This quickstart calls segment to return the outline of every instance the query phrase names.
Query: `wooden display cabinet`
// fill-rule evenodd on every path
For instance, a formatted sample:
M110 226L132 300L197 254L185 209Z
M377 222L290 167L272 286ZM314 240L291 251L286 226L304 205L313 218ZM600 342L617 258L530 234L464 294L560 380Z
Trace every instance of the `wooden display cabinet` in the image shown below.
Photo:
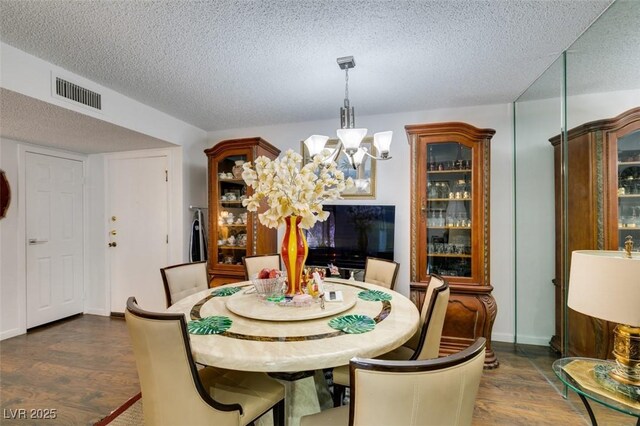
M281 151L263 139L258 137L222 141L205 151L208 158L208 204L209 208L208 223L208 260L207 269L212 287L244 280L245 275L242 257L251 255L277 253L277 230L262 226L258 220L258 212L249 212L242 205L242 200L252 193L252 188L248 187L241 176L243 162L253 162L258 156L265 156L274 160Z
M451 292L441 340L440 353L445 355L457 352L470 345L479 337L487 338L485 367L494 368L498 366L498 361L491 346L491 333L497 310L490 283L489 266L489 187L490 141L495 132L491 129L478 129L466 123L450 122L431 124L405 126L411 150L411 222L410 297L420 308L431 274L437 274L445 277L449 283Z
M566 263L570 269L570 255L575 250L622 250L626 235L632 235L637 249L640 241L640 108L633 108L614 118L589 122L568 131L568 189L567 210L565 211L562 196L560 134L549 140L554 148L556 228L555 333L550 342L551 347L564 356L576 356L606 359L612 357L614 323L588 316L566 308L565 303L566 285L563 274ZM564 221L565 213L567 218L567 248L563 247ZM567 351L562 347L567 330Z

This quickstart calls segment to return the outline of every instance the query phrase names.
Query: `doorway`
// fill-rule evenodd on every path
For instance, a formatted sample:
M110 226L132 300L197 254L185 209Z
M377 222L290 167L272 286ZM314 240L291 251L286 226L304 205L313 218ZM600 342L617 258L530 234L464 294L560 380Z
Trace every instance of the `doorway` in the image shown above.
M127 298L134 295L140 304L146 309L159 311L165 308L165 296L159 269L166 266L169 258L169 244L168 159L166 155L141 154L133 157L108 159L107 172L107 211L108 230L107 257L111 295L110 309L112 314L124 313Z
M84 161L31 152L25 152L26 172L25 198L26 202L26 291L27 305L26 326L30 328L83 312L84 266L84 216L83 201Z

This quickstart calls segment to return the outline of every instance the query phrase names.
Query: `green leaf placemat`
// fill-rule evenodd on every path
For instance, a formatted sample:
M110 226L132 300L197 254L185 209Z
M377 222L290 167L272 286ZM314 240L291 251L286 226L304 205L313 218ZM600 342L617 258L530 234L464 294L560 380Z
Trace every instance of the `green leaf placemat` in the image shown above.
M215 297L223 297L230 296L236 293L242 289L239 287L228 287L226 288L222 288L214 290L211 294Z
M196 320L188 321L187 328L190 334L202 335L219 334L224 332L230 328L232 324L232 320L225 316L211 316Z
M358 293L358 297L363 300L368 301L388 301L392 299L391 295L382 291L376 290L366 290Z
M365 315L354 314L352 315L346 315L337 317L330 320L328 324L331 327L349 334L358 334L367 332L373 330L375 326L375 321L371 318Z

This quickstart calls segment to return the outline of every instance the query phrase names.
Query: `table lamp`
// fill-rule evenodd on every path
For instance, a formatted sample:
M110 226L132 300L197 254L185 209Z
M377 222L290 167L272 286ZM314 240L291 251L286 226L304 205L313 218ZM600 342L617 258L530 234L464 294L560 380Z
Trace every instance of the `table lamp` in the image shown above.
M614 251L598 251L594 250L574 251L572 255L569 284L568 306L578 312L605 320L618 323L614 331L614 345L613 354L617 364L608 374L616 381L627 385L640 386L640 253L631 253L633 245L631 237L627 237L624 252Z

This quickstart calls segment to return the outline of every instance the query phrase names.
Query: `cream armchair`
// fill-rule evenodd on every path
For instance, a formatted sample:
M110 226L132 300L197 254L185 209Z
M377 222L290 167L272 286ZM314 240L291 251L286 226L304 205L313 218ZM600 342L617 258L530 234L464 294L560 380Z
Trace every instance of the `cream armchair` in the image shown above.
M421 327L418 331L408 342L396 349L379 357L380 359L395 360L424 360L438 357L440 341L450 294L450 290L447 281L438 275L432 275L425 296L421 312ZM333 372L334 392L333 396L334 406L341 405L344 394L345 388L349 386L349 367L345 365L334 368Z
M125 317L131 338L141 387L144 421L148 425L222 425L245 426L273 409L274 424L284 426L284 386L262 373L250 373L212 368L196 369L192 355L184 315L148 312L139 308L135 298L129 297Z
M390 260L371 257L367 257L365 267L363 280L366 282L376 284L393 290L395 286L399 268L399 263Z
M248 280L250 279L264 268L281 270L281 258L280 254L268 254L262 255L246 256L242 258L243 263L245 267L245 279Z
M301 426L323 426L327 425L374 426L412 426L471 425L475 402L483 369L485 354L485 338L479 338L474 344L460 352L439 359L410 361L390 361L386 360L353 358L350 363L351 401L349 405L330 409L301 418Z
M167 307L188 296L208 288L208 281L206 267L206 261L201 262L187 263L166 267L160 269L165 292Z

